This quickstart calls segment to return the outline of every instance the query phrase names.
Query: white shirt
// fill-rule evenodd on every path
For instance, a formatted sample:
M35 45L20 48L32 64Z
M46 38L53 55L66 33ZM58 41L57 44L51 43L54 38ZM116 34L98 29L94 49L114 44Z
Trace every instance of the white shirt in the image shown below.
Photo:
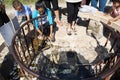
M81 2L83 0L66 0L66 2L74 3Z

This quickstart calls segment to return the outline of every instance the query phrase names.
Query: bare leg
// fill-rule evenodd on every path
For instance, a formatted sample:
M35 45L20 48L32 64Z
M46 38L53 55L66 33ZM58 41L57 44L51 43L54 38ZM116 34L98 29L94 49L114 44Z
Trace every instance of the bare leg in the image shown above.
M56 18L55 20L58 25L62 26L62 23L59 16L59 10L56 10L54 11Z
M75 33L76 31L76 24L74 20L72 23L72 29Z
M73 24L68 23L68 26L66 30L68 35L71 35L72 25Z

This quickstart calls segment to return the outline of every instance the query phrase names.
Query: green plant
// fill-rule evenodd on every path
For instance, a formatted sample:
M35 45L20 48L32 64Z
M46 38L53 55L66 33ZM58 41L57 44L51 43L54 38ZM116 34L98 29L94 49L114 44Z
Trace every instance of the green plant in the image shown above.
M18 0L21 2L24 4L30 5L28 4L33 4L38 0ZM3 2L6 6L7 7L12 7L12 2L15 0L3 0Z

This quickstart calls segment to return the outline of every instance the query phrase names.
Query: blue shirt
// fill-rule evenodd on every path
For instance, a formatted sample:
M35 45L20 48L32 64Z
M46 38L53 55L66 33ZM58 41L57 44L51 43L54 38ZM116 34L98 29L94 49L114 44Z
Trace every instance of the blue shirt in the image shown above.
M48 8L46 8L45 12L46 16L42 18L42 24L46 24L44 23L49 22L50 25L53 25L53 21L50 9ZM36 18L36 17L40 16L39 12L40 11L36 10L32 13L32 18ZM38 29L39 29L40 21L40 19L36 19L34 23L35 24L35 28Z
M16 10L15 15L15 16L19 17L17 16L21 16L32 15L32 13L31 8L25 5L22 6L22 11L20 12Z

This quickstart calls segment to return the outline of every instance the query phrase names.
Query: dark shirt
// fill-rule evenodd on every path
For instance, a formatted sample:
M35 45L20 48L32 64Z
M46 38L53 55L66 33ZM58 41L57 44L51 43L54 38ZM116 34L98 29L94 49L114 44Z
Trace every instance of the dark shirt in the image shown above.
M10 21L4 9L0 9L0 28L3 24L4 26L4 23L6 23Z

